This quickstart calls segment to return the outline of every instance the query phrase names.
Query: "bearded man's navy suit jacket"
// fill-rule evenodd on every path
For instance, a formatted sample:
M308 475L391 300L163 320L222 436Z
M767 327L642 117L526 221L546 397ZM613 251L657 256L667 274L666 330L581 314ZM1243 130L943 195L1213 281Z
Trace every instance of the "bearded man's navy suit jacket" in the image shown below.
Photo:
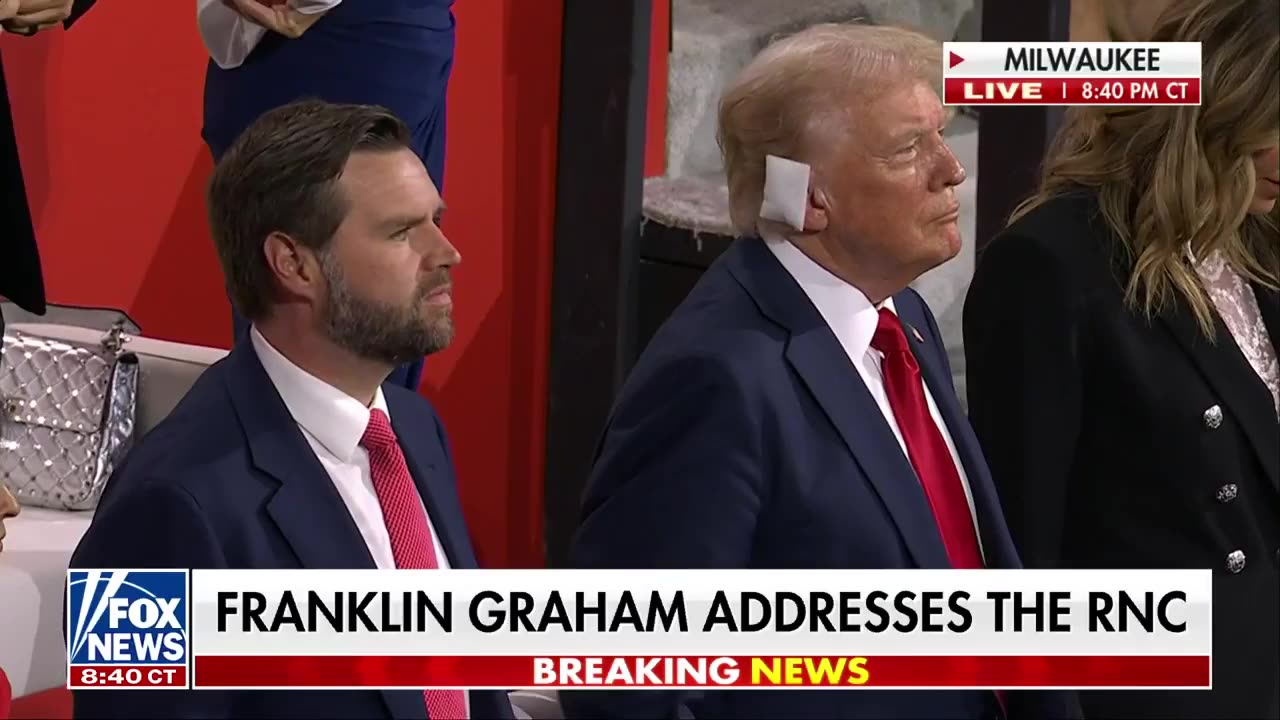
M367 546L328 473L307 442L262 365L251 342L242 342L223 360L209 368L170 415L146 436L107 483L100 505L70 564L74 568L375 569ZM98 691L75 693L76 718L402 718L421 719L427 716L421 691ZM388 382L383 389L394 431L452 569L477 567L456 489L453 467L441 421L424 397ZM470 691L471 718L512 718L512 711L505 691Z

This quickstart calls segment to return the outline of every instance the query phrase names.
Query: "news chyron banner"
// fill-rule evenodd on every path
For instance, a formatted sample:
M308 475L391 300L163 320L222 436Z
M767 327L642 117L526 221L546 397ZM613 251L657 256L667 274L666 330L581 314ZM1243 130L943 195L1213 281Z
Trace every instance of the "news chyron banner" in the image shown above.
M950 42L943 45L944 105L1199 105L1201 101L1201 43L1065 42L1050 43Z
M527 688L993 688L1210 688L1211 571L830 571L593 571L559 570L292 571L72 570L68 579L68 686L78 689Z

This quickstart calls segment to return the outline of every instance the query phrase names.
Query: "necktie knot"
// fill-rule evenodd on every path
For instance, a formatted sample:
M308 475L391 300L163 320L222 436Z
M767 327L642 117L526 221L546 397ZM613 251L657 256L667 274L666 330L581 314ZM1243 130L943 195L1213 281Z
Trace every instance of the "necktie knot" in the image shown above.
M897 352L909 352L909 345L901 321L895 313L887 308L880 308L879 313L878 325L871 341L871 346L882 353L887 354Z
M385 450L397 444L396 436L387 415L381 410L375 409L370 412L369 421L360 443L367 450Z

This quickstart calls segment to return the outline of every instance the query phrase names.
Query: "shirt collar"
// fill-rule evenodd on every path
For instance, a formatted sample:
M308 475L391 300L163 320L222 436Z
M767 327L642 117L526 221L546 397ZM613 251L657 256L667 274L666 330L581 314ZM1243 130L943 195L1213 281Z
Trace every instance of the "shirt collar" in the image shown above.
M888 298L877 308L862 291L836 276L803 253L794 244L780 236L767 234L762 238L778 260L799 285L831 329L850 358L862 357L868 350L879 322L879 308L884 307L897 314L892 297Z
M377 389L370 409L351 396L300 368L272 346L254 326L250 328L250 337L262 365L297 424L342 462L350 462L368 425L371 409L378 409L390 416L382 389Z

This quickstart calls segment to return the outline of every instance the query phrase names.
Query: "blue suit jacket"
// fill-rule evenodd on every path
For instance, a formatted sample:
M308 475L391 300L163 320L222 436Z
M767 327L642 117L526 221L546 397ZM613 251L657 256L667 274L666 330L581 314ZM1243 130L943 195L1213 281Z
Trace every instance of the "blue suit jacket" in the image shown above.
M241 66L225 71L210 60L205 74L203 136L217 161L239 135L263 113L296 100L315 97L329 102L384 105L409 126L414 150L419 154L438 188L443 192L447 92L455 51L455 19L451 10L454 0L363 0L339 4L296 40L269 32Z
M836 338L797 283L758 238L742 238L715 263L652 340L626 382L599 449L585 499L584 519L571 551L574 566L588 568L814 568L857 569L948 568L949 563L923 490L880 410ZM998 718L999 706L989 691L734 691L685 694L649 692L561 693L570 717L895 718ZM918 294L908 289L894 298L923 375L955 442L972 488L988 566L1013 569L1020 565L981 451L955 396L943 342L932 315ZM1011 693L1009 705L1012 717L1049 718L1074 715L1073 697L1061 694Z
M140 442L108 483L92 523L72 557L72 568L373 569L375 563L332 481L303 436L260 363L251 343L243 342L224 360L208 369L172 413ZM75 693L76 717L167 718L426 718L423 696L419 691L100 691ZM441 422L425 399L400 387L383 387L394 428L452 568L467 569L476 565L455 486L453 468ZM511 718L506 692L475 691L470 693L473 718Z

